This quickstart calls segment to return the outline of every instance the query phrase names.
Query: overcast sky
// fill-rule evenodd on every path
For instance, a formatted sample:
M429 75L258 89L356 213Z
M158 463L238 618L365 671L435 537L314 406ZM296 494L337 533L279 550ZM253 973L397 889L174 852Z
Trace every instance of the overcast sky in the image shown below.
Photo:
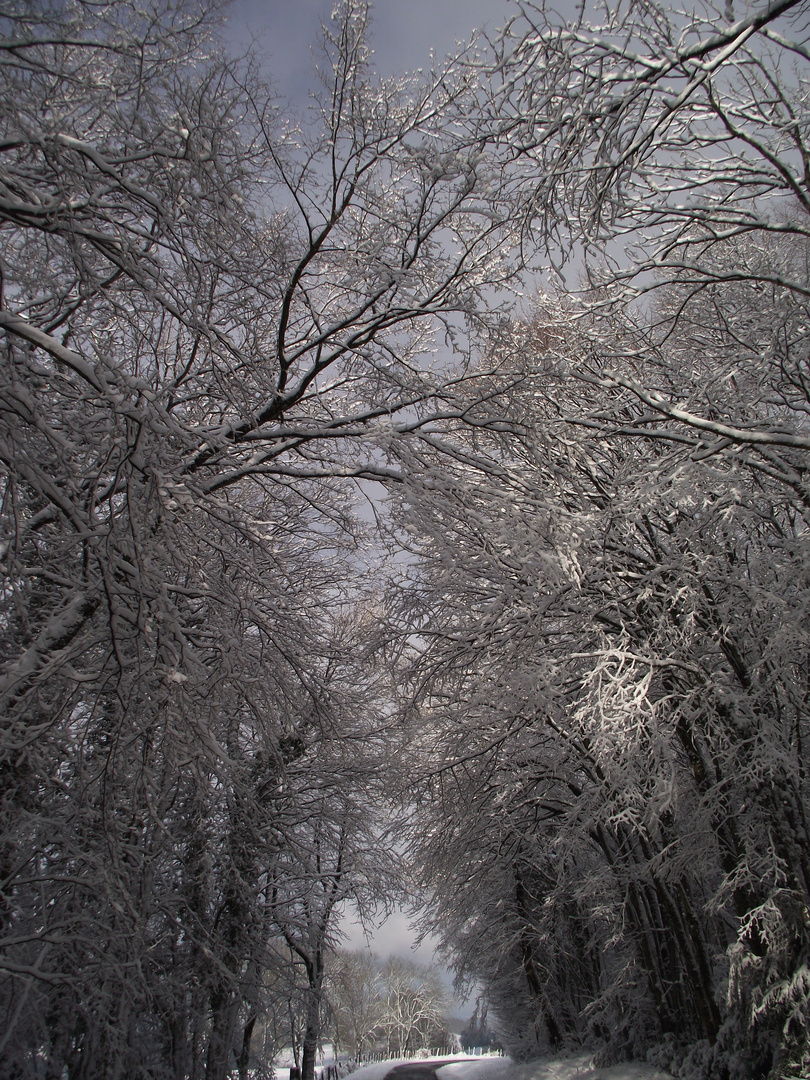
M373 5L372 44L378 69L386 77L428 66L431 48L441 57L452 51L456 41L466 43L475 29L485 28L494 31L517 11L512 0L377 0ZM318 40L320 24L330 20L333 0L235 0L230 14L230 32L237 40L244 41L252 34L258 35L279 95L295 102L305 102L313 65L310 46Z

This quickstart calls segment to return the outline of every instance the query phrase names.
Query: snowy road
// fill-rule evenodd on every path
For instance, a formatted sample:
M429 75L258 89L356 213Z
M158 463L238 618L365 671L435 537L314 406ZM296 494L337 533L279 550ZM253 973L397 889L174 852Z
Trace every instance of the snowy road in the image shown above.
M590 1054L575 1054L558 1058L515 1064L508 1058L489 1057L467 1058L463 1055L453 1056L438 1060L412 1061L404 1063L384 1062L363 1067L352 1074L349 1080L672 1080L671 1074L644 1063L635 1062L607 1067L594 1066Z
M411 1061L394 1067L385 1075L384 1080L438 1080L436 1068L447 1065L447 1059L435 1061Z

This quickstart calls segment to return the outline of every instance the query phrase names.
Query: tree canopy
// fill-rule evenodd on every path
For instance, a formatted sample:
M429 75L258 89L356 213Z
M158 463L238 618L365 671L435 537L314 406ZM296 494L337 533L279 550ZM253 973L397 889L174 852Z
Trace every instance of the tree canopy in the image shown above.
M308 1080L329 1011L330 966L347 904L367 919L409 896L464 986L477 986L514 1054L589 1044L606 1060L645 1055L694 1079L804 1077L810 1064L810 850L808 846L809 312L808 12L797 0L670 9L654 1L579 6L571 13L526 0L503 30L414 75L387 81L374 71L367 2L342 0L321 36L320 92L300 117L280 109L256 53L236 58L222 45L222 7L193 0L141 4L8 2L0 12L0 700L0 1063L10 1077L222 1080L268 1067L276 1039L292 1037ZM405 1042L414 972L390 972L389 1040Z

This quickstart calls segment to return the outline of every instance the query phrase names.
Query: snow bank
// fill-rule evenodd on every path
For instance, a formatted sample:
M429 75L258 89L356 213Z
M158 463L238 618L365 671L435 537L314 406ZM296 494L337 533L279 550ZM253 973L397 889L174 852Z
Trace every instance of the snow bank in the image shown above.
M580 1054L574 1056L546 1059L516 1065L507 1058L474 1059L456 1062L440 1067L437 1074L441 1080L672 1080L671 1075L642 1063L628 1063L607 1067L593 1067L593 1056L589 1054Z
M512 1080L516 1068L509 1057L474 1057L472 1058L460 1058L437 1068L437 1075L440 1080L497 1080Z

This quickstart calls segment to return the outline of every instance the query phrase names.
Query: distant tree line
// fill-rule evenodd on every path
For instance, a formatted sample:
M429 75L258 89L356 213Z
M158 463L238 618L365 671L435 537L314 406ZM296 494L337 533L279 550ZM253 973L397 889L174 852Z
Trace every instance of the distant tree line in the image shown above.
M437 969L406 958L392 956L383 962L370 951L337 951L332 960L328 977L328 1011L325 1029L331 1036L336 1054L360 1060L368 1053L378 1051L389 1057L403 1057L424 1049L451 1048L452 1037L448 1029L449 998Z

